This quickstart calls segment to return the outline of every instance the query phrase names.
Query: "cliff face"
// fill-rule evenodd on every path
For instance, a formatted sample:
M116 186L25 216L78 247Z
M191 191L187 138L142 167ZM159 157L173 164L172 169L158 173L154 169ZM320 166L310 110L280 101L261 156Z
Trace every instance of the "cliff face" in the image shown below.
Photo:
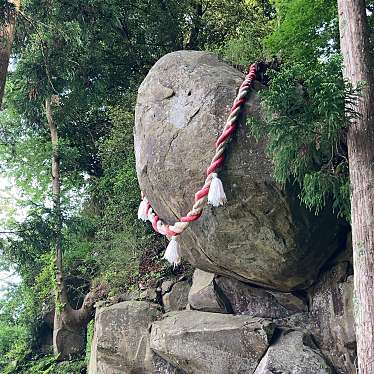
M206 207L199 221L195 222L180 238L182 254L196 269L192 280L167 280L156 289L146 293L142 301L134 299L100 309L97 313L89 373L181 373L202 374L253 373L258 374L281 373L354 373L355 347L352 306L352 289L350 249L342 240L343 230L333 216L326 212L316 217L299 205L296 194L277 185L271 176L272 166L264 151L264 142L255 142L242 122L228 150L225 165L220 173L229 203L219 208ZM135 138L136 160L139 183L158 215L170 224L189 210L195 193L203 183L205 170L214 153L213 144L222 129L237 89L243 78L241 73L218 60L216 56L205 52L183 51L166 55L153 67L140 87L136 109ZM247 116L262 116L257 91L263 88L260 83L256 83L247 108Z
M96 315L94 340L92 346L89 373L118 374L122 373L203 374L252 373L259 374L282 373L312 374L319 373L355 373L355 338L353 326L352 283L349 273L349 262L343 261L331 265L330 270L324 273L319 281L305 293L297 295L255 287L231 278L216 275L199 270L195 271L191 288L186 280L167 280L157 289L146 292L145 297L153 300L140 300L136 297L108 307L100 307ZM161 303L154 303L155 298Z

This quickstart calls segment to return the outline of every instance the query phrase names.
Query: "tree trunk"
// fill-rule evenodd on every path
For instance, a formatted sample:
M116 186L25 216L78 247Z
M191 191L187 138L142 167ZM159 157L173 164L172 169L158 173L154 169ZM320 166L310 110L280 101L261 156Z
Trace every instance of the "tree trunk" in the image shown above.
M67 293L64 286L63 277L62 250L62 224L60 183L61 185L60 176L60 167L59 144L57 127L53 119L51 105L52 98L46 100L46 114L51 137L52 151L52 187L53 209L54 236L55 244L56 268L56 273L57 291L56 300L60 309L67 305L68 305Z
M365 83L360 96L354 107L360 118L353 119L348 132L348 148L351 194L352 235L354 258L355 315L359 374L374 374L374 368L374 87L373 74L369 62L369 50L368 27L365 5L365 0L338 0L340 37L341 41L341 49L344 61L344 77L351 81L355 88L360 81Z
M95 308L95 302L106 296L108 291L105 286L99 285L88 293L85 297L81 308L77 310L73 309L68 303L62 310L55 310L53 334L53 342L54 354L61 361L70 360L81 355L85 352L86 344L86 337L87 325L94 316Z
M85 352L86 344L86 337L87 325L94 316L95 307L94 309L95 302L106 296L108 291L106 287L100 285L93 289L85 296L82 307L78 310L72 309L68 303L65 308L59 310L55 310L53 333L53 342L54 354L61 361L70 360L81 355Z
M192 23L189 40L186 46L186 49L192 49L190 50L199 49L199 37L201 26L203 14L204 14L203 9L203 5L201 0L197 0L194 10L195 12L192 19Z
M16 13L20 6L20 0L14 0L8 2L14 5L15 8L16 9L6 16L8 17L0 27L0 108L2 105L2 101L4 93L7 73L9 62L15 31L16 17Z
M53 344L54 354L62 361L71 359L84 353L86 342L86 328L88 323L92 318L94 314L94 305L96 301L104 297L107 293L107 289L103 286L99 286L90 291L84 299L82 307L78 310L74 310L70 305L68 299L68 294L64 283L63 270L62 239L62 222L61 201L60 158L58 134L57 127L53 119L51 102L57 102L59 97L53 96L45 101L45 107L48 125L50 131L52 147L52 185L54 228L56 271L56 301L53 332Z
M50 131L52 148L52 185L53 213L55 256L56 280L56 294L55 298L56 302L55 310L53 336L53 344L54 352L61 360L68 359L75 354L80 354L84 346L84 342L81 331L77 331L76 326L69 328L72 324L69 317L71 309L69 303L66 289L64 285L63 274L62 251L62 227L60 179L60 167L59 144L57 127L53 119L52 113L51 102L53 97L46 99L45 106L48 125Z

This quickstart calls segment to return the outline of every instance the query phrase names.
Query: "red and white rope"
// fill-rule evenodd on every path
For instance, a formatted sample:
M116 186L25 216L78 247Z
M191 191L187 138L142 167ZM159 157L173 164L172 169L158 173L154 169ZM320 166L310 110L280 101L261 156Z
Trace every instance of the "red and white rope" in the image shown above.
M213 179L217 178L216 170L223 164L225 156L224 153L228 142L231 138L237 127L240 119L240 114L245 105L249 95L250 88L256 77L257 64L252 64L249 68L244 80L239 89L231 109L223 131L215 143L215 154L206 172L207 176L204 185L200 190L196 192L194 204L189 212L172 225L169 225L162 221L158 215L157 215L146 197L142 191L142 201L139 210L139 218L148 219L152 224L153 229L157 232L173 239L182 233L188 227L190 223L197 220L201 215L206 202ZM220 204L216 204L216 207L224 202L220 200ZM220 187L223 191L221 183ZM178 263L176 260L174 263Z

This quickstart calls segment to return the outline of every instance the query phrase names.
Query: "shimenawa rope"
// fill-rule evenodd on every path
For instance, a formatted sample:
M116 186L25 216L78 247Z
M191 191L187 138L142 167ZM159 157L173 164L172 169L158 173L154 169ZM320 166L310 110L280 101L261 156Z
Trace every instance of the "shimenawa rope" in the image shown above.
M162 221L158 215L153 210L151 205L143 192L141 196L142 198L138 211L138 218L145 221L149 220L152 224L153 229L157 232L171 239L164 255L164 259L175 265L179 265L181 258L178 243L176 239L189 225L192 222L197 220L201 215L206 202L216 207L223 205L226 201L226 197L221 180L218 177L216 171L223 163L225 157L224 152L228 143L237 127L239 122L241 112L244 107L249 95L250 88L256 77L257 64L252 64L249 68L244 80L239 89L231 109L223 131L215 143L215 154L206 172L207 176L203 186L195 195L195 201L193 206L189 212L172 225L169 225Z

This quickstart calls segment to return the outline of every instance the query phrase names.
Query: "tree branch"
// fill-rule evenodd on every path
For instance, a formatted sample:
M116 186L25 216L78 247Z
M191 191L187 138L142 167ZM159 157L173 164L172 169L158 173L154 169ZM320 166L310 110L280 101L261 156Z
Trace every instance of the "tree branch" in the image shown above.
M76 322L80 324L86 324L93 318L95 309L95 303L98 301L104 299L108 295L109 289L107 285L99 284L91 290L85 297L82 305L80 309L72 311L75 316Z

